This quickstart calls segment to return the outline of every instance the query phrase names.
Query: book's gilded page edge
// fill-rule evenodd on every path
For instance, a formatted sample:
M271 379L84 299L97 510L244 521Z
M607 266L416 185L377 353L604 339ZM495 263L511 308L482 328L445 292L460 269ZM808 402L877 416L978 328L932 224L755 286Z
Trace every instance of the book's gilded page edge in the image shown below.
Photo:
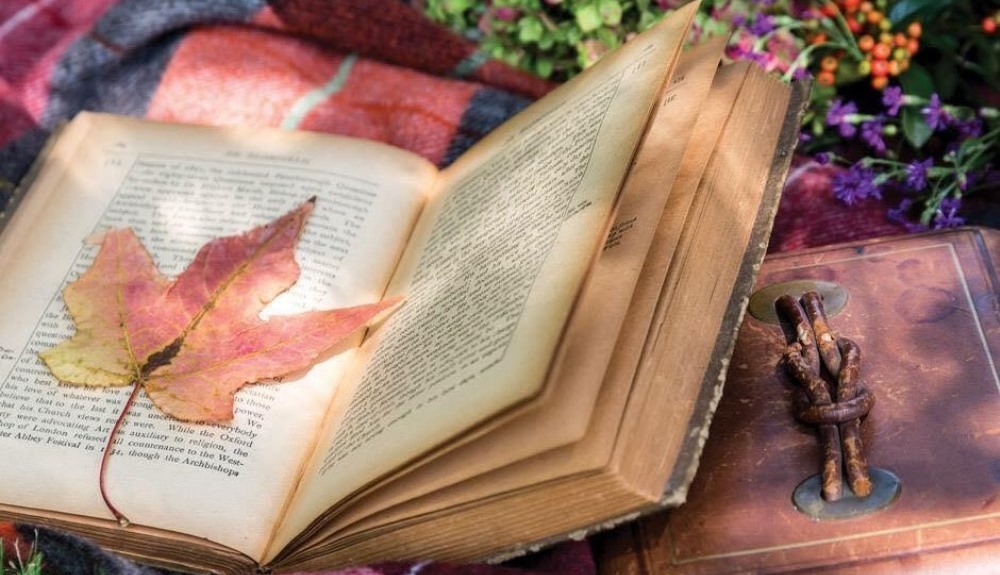
M765 255L785 180L789 171L803 115L809 102L812 80L792 82L789 103L767 180L764 199L760 205L744 258L726 310L712 354L712 359L705 374L695 408L688 425L690 431L686 435L672 472L664 488L660 504L667 507L679 505L685 501L688 486L696 473L702 449L708 437L711 420L722 394L730 357L733 352L737 334L745 313L749 297Z

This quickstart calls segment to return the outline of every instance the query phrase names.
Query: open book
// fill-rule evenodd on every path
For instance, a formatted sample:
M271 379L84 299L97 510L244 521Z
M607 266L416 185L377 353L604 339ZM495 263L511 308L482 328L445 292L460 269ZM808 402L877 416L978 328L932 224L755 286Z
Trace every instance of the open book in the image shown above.
M175 567L223 572L306 569L402 558L473 560L499 557L681 500L693 473L757 263L761 260L795 135L805 86L789 87L745 64L720 67L721 43L680 50L695 9L691 4L515 117L442 172L415 155L372 142L311 133L172 125L84 112L71 122L50 146L0 238L0 451L11 464L0 467L0 516L73 530L121 553ZM236 419L225 425L186 424L168 419L141 395L121 429L107 470L108 492L133 525L115 523L99 495L97 476L104 442L129 390L62 387L49 374L37 354L73 334L60 290L90 264L97 248L81 241L100 229L133 227L165 273L177 274L205 241L268 221L314 195L318 200L297 249L303 277L266 310L275 314L355 305L404 294L406 303L355 347L319 364L294 381L248 387L236 394Z

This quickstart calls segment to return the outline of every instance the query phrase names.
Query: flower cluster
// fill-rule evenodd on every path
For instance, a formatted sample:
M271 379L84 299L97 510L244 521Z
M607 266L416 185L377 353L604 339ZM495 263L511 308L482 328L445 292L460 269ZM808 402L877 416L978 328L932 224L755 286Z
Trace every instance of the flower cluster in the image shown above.
M847 168L834 182L835 196L849 205L874 197L894 204L887 216L917 228L951 225L961 222L962 199L968 195L997 185L997 95L1000 90L1000 9L969 0L703 0L691 33L693 41L722 34L729 35L728 58L750 60L788 80L811 75L817 80L803 123L800 152L823 162L834 162ZM477 41L484 53L547 78L565 80L688 0L422 0L427 14Z
M961 225L965 221L958 213L964 197L978 187L991 185L1000 173L995 170L994 159L1000 135L1000 110L986 106L976 111L956 106L944 105L936 93L927 99L904 94L901 88L893 86L885 90L881 99L881 108L877 114L862 114L855 103L835 100L827 112L825 123L846 140L855 139L868 152L858 159L851 160L828 151L815 154L815 160L821 163L840 162L850 165L849 169L835 176L832 189L835 197L849 205L871 197L881 198L884 189L900 199L898 206L889 210L888 217L913 229L937 228ZM886 141L897 139L901 119L905 111L919 113L940 144L938 155L931 152L904 160L897 151L898 146L890 148Z
M888 5L888 0L865 1L859 0L836 0L836 2L825 2L815 9L821 17L830 20L840 19L851 35L843 34L843 28L835 28L832 35L821 27L807 38L811 45L833 48L821 59L816 78L820 84L830 86L838 82L837 72L842 83L846 78L867 77L875 90L883 90L889 83L890 77L897 77L908 69L912 58L919 50L922 24L915 20L899 30L894 30L894 24L884 11Z

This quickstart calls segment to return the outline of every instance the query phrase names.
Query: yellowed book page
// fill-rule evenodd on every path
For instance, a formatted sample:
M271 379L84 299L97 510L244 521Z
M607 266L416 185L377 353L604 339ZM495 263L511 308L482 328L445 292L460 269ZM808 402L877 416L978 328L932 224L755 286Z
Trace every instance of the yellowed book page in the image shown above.
M700 179L731 113L747 70L745 63L722 67L715 76L708 94L703 96L699 114L670 194L660 214L656 234L643 265L622 331L603 383L587 433L580 441L471 478L416 498L412 498L410 481L446 481L436 476L437 461L410 477L372 493L372 500L334 520L316 541L321 543L361 531L487 499L498 493L514 493L559 481L571 476L592 474L608 466L629 396L644 343L649 338L655 309L664 289L664 283ZM674 91L677 100L691 96L689 87L697 78L687 75L681 92ZM622 236L622 243L635 241L633 234ZM662 425L656 433L666 435L668 426ZM664 101L671 99L671 89L664 96ZM627 213L623 205L619 219ZM659 491L649 495L655 499ZM426 473L430 478L420 479Z
M389 291L407 294L407 302L370 343L370 360L355 393L338 405L336 430L328 431L303 489L279 538L280 547L337 500L498 413L539 393L584 278L599 250L618 193L667 74L697 6L692 4L632 41L499 128L444 173L442 191L428 204Z
M296 251L303 275L293 288L275 300L265 312L276 314L360 304L380 299L435 176L436 168L416 156L376 143L302 133L224 130L142 122L125 118L84 114L74 121L0 239L0 295L4 319L0 333L0 454L17 465L0 465L0 502L101 518L111 518L98 493L98 470L104 443L130 389L85 389L57 384L37 355L75 332L60 290L89 266L97 249L81 240L107 227L133 226L165 275L179 274L205 241L265 223L315 195L318 201ZM108 469L109 494L115 505L133 522L205 537L259 558L265 536L287 497L352 351L322 363L298 380L246 388L237 394L235 420L229 425L188 425L164 417L142 394L120 432Z
M326 528L331 531L361 517L577 440L585 434L613 352L645 260L676 177L702 106L706 101L725 43L720 40L691 49L681 56L625 184L613 226L567 331L568 348L550 395L542 407L517 416L500 427L445 454L376 487Z

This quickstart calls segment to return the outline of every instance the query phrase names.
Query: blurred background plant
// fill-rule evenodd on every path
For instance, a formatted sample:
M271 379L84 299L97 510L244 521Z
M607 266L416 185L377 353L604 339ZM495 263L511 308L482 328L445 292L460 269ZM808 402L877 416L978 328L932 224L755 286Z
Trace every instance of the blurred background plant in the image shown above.
M814 76L815 84L800 140L800 152L821 163L846 167L834 177L833 194L848 205L870 198L881 198L893 204L886 216L913 229L962 225L962 200L971 194L997 191L1000 177L995 166L1000 120L997 110L1000 88L1000 0L703 0L689 40L730 34L726 58L750 60L787 79ZM683 4L686 0L421 0L420 5L429 16L477 43L484 54L558 82L567 79Z

